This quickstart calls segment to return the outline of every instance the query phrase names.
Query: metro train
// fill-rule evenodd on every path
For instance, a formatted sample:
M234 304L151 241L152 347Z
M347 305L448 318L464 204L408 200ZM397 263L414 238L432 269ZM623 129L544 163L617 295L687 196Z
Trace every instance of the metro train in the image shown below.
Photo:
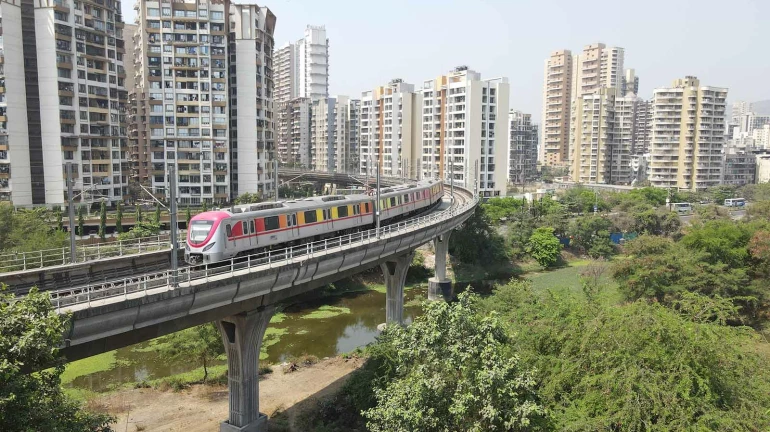
M192 218L188 230L184 261L192 265L213 263L270 249L277 246L284 247L311 242L354 232L361 229L369 229L375 226L374 206L375 202L374 190L367 194L322 196L304 199L233 206L228 208L200 213ZM385 188L380 191L381 224L410 216L425 210L437 204L443 196L443 183L432 180L424 180L416 183Z

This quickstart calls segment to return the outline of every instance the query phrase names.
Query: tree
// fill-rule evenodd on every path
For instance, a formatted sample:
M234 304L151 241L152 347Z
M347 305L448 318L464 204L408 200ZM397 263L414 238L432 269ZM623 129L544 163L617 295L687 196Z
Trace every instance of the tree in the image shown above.
M568 189L561 198L560 202L566 206L568 211L572 213L592 213L595 205L597 206L597 210L601 211L609 209L609 205L604 200L597 192L583 187L573 187L575 188Z
M528 252L542 267L547 268L552 266L557 263L560 256L561 244L554 234L553 228L547 227L543 227L535 229L528 241Z
M201 206L201 210L204 212L208 211L209 207L209 205L207 201L205 200L203 200Z
M694 227L682 238L681 243L690 249L701 250L709 254L709 262L715 263L721 262L733 268L745 267L749 255L747 247L752 234L747 225L736 223L730 220L716 220L707 222L703 226Z
M64 231L63 220L63 216L61 208L57 208L55 212L56 212L56 225L58 230L60 231Z
M107 216L106 205L105 201L102 201L100 207L100 215L99 236L101 240L105 240L106 236L106 224Z
M156 206L154 216L154 223L159 224L160 224L161 220L161 207L159 203L156 203Z
M116 232L119 234L123 232L122 220L123 218L123 206L122 202L118 202L117 204L116 219Z
M458 303L439 302L425 303L425 314L417 318L410 327L388 326L379 342L391 346L395 355L396 375L374 391L378 405L362 413L368 419L367 428L373 432L396 431L513 431L536 430L544 425L544 410L535 393L536 384L532 374L516 356L508 354L506 349L509 339L495 314L483 317L477 314L476 297L468 292L460 294Z
M0 376L2 380L0 387L0 430L7 432L46 431L73 432L90 431L105 432L110 431L109 425L111 418L105 415L88 413L63 393L60 386L60 375L64 372L63 359L59 356L58 347L62 345L66 318L58 314L53 308L48 293L39 293L35 287L26 296L15 298L4 285L0 290Z
M721 185L709 189L708 193L711 197L714 203L719 205L723 204L726 199L734 197L736 192L736 187L728 185Z
M134 225L129 231L119 234L118 239L121 240L128 240L132 239L145 238L158 235L160 231L160 225L153 222L139 222Z
M526 200L509 197L496 197L494 198L490 198L483 206L486 214L492 222L496 223L504 219L510 219L515 215L524 212L527 206Z
M187 226L186 224L188 231L190 228L190 224L192 216L191 214L191 210L189 204L188 204L186 208L186 218Z
M262 201L262 197L261 193L247 193L249 192L238 195L234 201L234 204L249 204L258 203Z
M82 237L85 235L84 228L84 215L85 207L81 205L78 209L78 235Z
M613 223L608 219L598 216L591 215L576 218L570 223L567 231L571 239L570 245L587 252L592 247L595 240L602 233L608 233Z
M186 359L193 358L201 362L204 372L203 383L205 384L208 377L208 365L219 355L224 353L224 346L219 332L214 323L208 323L170 334L162 346L160 355L171 360L178 359Z
M143 217L141 205L137 204L136 206L135 217L135 223L137 224L142 222L143 221Z
M449 251L453 256L462 262L471 264L480 263L499 263L508 259L505 247L505 241L491 226L489 219L484 212L483 208L477 207L473 215L462 224L450 237Z
M52 220L51 212L43 208L13 210L11 203L0 203L0 250L7 252L25 252L59 248L67 245L69 236L63 231L51 228Z
M723 304L699 305L678 311L647 301L619 304L604 302L589 303L567 291L536 292L529 283L517 281L497 288L494 294L483 301L484 310L496 310L508 325L508 334L513 335L512 348L520 354L523 363L535 367L541 401L549 410L553 431L651 431L655 430L720 431L757 431L770 429L770 360L757 350L758 334L751 329L722 326L715 321L720 314L728 313ZM696 321L689 315L693 313L712 314L713 319Z

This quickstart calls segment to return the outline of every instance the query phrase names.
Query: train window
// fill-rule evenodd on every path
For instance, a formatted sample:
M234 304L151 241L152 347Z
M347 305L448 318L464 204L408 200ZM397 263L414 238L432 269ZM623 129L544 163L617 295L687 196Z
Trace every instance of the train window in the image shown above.
M330 220L332 219L331 214L331 209L325 209L323 210L324 214L324 220Z
M307 224L317 222L317 214L315 210L311 210L309 211L305 211L304 214L305 223Z
M403 196L403 201L404 203L408 203L409 201L409 194L407 194Z
M354 216L359 214L359 205L357 204L355 205L353 205L353 214Z
M255 224L254 220L251 220L250 223L250 230L252 234L256 232L255 228Z
M267 231L274 230L279 228L279 220L278 216L269 216L271 217L266 217L264 218L265 224L265 231Z
M347 217L348 215L348 207L346 206L338 206L337 209L338 217L340 218Z
M391 207L396 206L396 199L395 197L391 197L390 200L390 205Z
M365 209L365 213L369 213L370 211L369 207L369 203L365 203L364 205Z
M296 226L298 225L297 220L297 216L298 215L294 214L289 215L291 216L292 226Z
M232 237L232 231L231 226L232 225L228 224L226 226L226 233L227 237Z

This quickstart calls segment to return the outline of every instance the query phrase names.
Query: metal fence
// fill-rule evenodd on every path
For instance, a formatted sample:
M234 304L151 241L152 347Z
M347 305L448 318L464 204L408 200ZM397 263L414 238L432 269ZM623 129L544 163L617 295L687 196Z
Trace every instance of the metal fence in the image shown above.
M242 257L238 257L218 263L186 267L177 270L176 274L169 270L88 286L54 291L50 291L52 303L59 309L74 305L86 303L90 306L92 302L108 298L121 297L127 299L130 294L141 293L146 296L148 291L158 289L164 291L173 290L175 285L190 286L200 283L206 283L213 277L235 273L244 270L252 271L259 268L266 269L285 265L296 259L316 257L321 254L337 252L346 247L360 245L383 238L388 238L410 231L416 231L463 215L478 203L478 198L465 191L467 195L463 202L454 204L447 210L391 224L380 228L378 233L376 228L343 236ZM456 192L464 193L461 189L455 188Z
M163 234L155 236L128 240L120 240L76 247L76 262L79 263L98 260L111 257L116 257L170 249L170 234ZM0 255L0 273L4 273L16 271L23 271L48 267L72 264L69 247L28 252L8 253ZM180 231L178 238L178 247L184 248L186 236L186 231Z

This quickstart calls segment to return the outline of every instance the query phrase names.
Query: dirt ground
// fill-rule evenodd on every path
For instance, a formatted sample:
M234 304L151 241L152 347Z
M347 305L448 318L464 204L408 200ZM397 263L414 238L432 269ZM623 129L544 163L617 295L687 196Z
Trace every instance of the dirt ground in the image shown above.
M209 432L219 430L219 424L228 417L228 394L226 386L211 386L195 385L181 392L140 389L125 390L110 394L91 402L91 407L97 407L108 412L117 418L117 423L112 426L116 432L159 431ZM279 411L287 415L290 427L299 410L290 408L300 402L304 402L333 393L342 385L352 371L361 366L363 359L344 359L336 357L324 360L314 365L302 367L295 372L283 373L281 366L273 367L274 372L265 376L260 382L260 411L270 416Z

